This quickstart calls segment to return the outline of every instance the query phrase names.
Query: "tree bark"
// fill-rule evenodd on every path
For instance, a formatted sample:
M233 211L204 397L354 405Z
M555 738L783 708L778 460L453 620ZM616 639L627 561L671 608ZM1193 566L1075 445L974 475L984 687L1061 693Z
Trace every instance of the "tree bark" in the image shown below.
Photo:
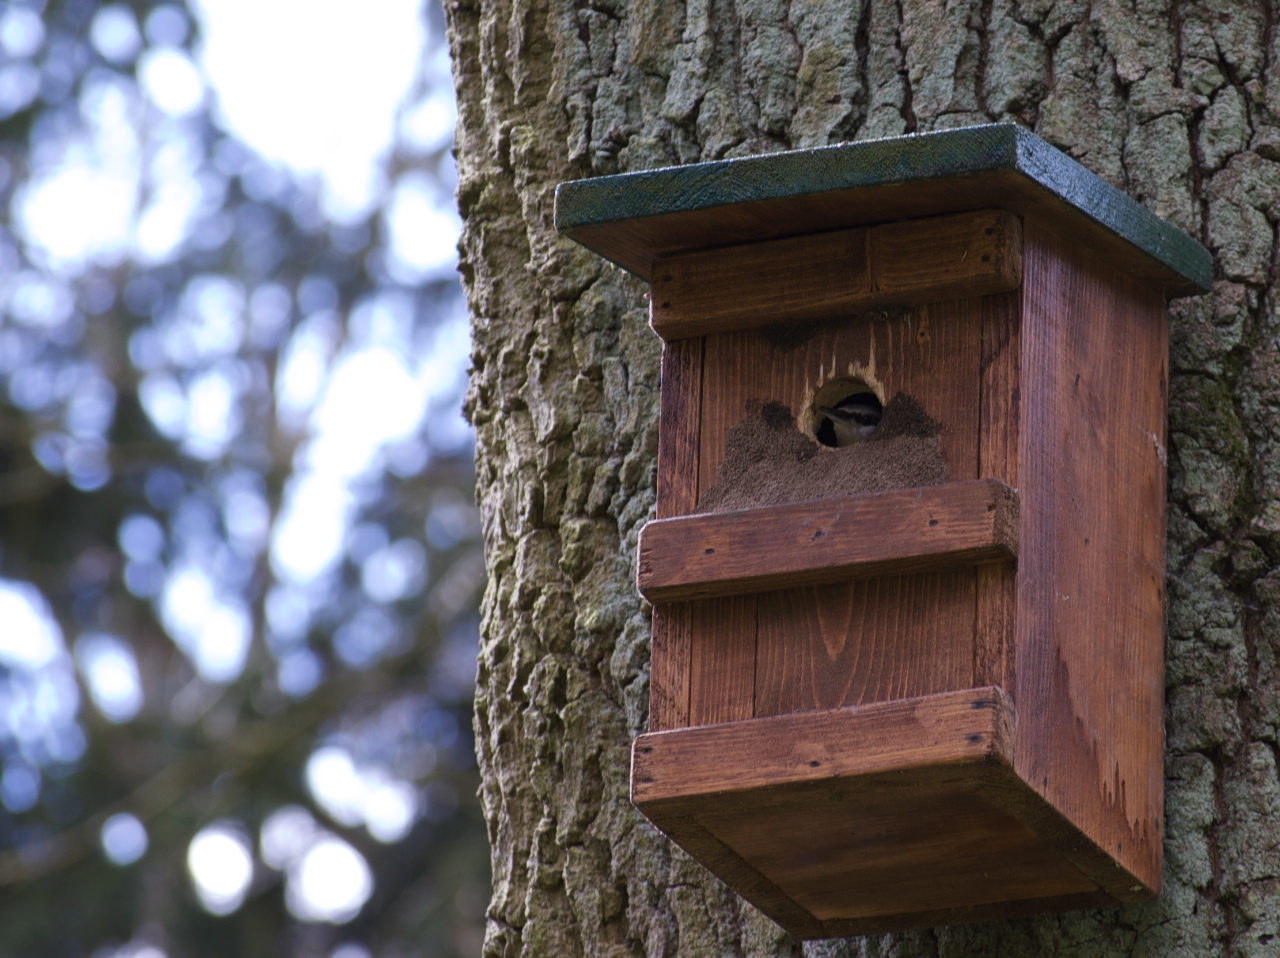
M1280 217L1280 48L1273 5L1088 0L736 0L466 0L447 5L460 107L458 138L463 270L473 316L474 371L467 409L478 430L478 477L489 565L476 722L494 877L486 956L778 955L845 956L1271 955L1280 947L1280 780L1277 775L1280 678L1280 327L1277 317L1275 224ZM627 802L628 744L647 716L648 610L633 589L636 534L653 509L659 342L648 329L642 284L554 234L553 191L559 180L990 121L1022 122L1212 248L1219 281L1210 297L1173 303L1170 383L1166 874L1164 895L1148 905L799 946L651 829Z

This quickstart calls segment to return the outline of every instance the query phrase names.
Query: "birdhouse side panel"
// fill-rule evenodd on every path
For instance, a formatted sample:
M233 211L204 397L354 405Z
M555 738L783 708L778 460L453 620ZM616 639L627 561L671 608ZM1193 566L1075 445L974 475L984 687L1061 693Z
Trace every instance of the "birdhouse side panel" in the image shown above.
M1021 527L1018 573L1017 704L1020 719L1017 772L1137 880L1118 892L1136 900L1157 893L1161 877L1163 711L1165 426L1167 370L1167 321L1162 289L1127 276L1035 222L1027 222L1022 338Z

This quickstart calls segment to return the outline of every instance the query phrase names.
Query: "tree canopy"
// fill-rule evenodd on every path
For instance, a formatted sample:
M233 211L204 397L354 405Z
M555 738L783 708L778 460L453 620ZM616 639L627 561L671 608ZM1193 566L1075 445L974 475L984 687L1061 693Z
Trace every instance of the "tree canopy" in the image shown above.
M482 563L472 494L471 437L459 413L470 344L454 264L452 97L441 13L435 3L400 2L404 30L371 34L362 10L324 11L306 5L14 0L0 7L0 198L9 214L0 234L0 956L463 955L476 952L488 885L470 727ZM344 141L373 144L366 164L342 168Z

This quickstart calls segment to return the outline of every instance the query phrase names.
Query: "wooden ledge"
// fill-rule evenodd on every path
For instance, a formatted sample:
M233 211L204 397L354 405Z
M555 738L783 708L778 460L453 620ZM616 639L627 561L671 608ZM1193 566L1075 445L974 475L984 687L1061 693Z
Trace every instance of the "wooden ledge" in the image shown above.
M1007 917L1011 914L1108 906L1151 898L1158 889L1146 887L1040 796L1015 768L1018 723L1014 705L999 687L981 687L900 700L655 732L639 736L632 749L631 800L666 834L785 929L802 938L872 934L901 929Z
M657 260L652 277L650 320L654 331L668 341L788 322L820 319L891 306L907 306L1009 291L1020 286L1022 275L1022 232L1019 217L1002 209L982 211L677 254Z
M1013 759L1015 714L1013 705L1000 687L985 687L824 711L789 714L642 734L635 741L632 754L631 801L648 812L652 805L802 783L987 762L1010 765Z
M946 566L1017 557L1018 494L998 480L974 480L850 497L655 520L642 529L639 546L638 589L651 602L674 602L805 586L824 585L854 579L906 573Z

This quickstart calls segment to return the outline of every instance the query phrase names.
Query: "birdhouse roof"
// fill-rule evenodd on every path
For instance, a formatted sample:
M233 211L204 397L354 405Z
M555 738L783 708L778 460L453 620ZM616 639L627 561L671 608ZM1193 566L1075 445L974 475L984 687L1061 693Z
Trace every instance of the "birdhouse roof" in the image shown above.
M560 184L556 191L555 222L558 231L648 281L655 261L668 254L978 209L1001 208L1040 219L1133 272L1163 285L1168 296L1207 292L1213 280L1211 255L1202 245L1031 132L1012 124L996 124L594 178Z

